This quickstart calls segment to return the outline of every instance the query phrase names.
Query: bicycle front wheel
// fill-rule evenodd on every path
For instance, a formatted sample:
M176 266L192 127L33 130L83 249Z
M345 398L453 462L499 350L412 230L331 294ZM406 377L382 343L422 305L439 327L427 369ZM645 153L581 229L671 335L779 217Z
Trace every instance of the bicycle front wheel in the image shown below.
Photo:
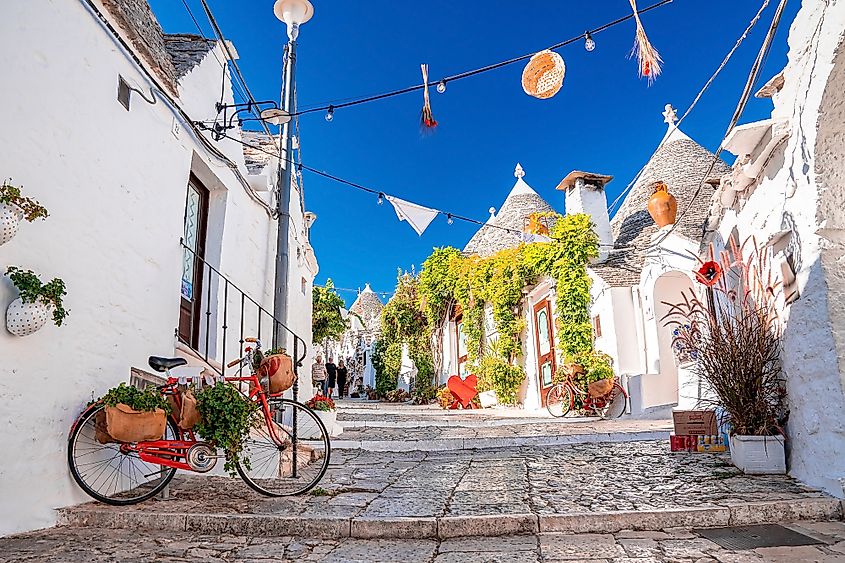
M555 417L563 417L570 411L572 404L571 392L569 388L559 383L550 388L546 395L546 407L549 413Z
M113 441L108 435L105 428L105 406L99 405L86 410L80 417L69 438L68 449L68 464L73 479L91 497L101 502L112 505L130 505L149 499L163 490L175 475L177 469L141 460L137 453L126 448L123 443ZM163 440L176 440L179 436L178 429L173 421L168 418Z
M314 487L326 472L330 458L330 443L328 431L318 416L303 404L288 399L268 398L271 420L262 419L260 424L251 430L248 438L244 440L240 460L236 465L237 471L245 482L256 491L267 496L286 496L304 493Z

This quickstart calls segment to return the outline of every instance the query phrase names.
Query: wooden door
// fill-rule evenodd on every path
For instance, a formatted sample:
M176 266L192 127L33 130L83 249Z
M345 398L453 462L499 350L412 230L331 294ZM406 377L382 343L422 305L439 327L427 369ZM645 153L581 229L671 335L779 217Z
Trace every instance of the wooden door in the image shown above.
M551 312L551 305L548 300L544 300L534 305L533 316L537 364L538 386L542 405L546 406L546 396L548 389L552 386L556 368L555 361L555 353L553 329L553 322Z
M193 348L198 350L202 312L202 298L204 266L202 260L205 256L209 191L192 175L188 185L184 222L184 244L194 252L183 249L183 263L178 333L180 340Z

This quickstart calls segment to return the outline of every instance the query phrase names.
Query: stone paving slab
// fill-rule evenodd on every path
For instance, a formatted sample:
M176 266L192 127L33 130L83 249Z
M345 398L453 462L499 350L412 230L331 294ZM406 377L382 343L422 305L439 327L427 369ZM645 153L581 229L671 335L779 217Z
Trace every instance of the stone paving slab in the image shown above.
M259 535L201 535L182 532L164 534L142 530L114 530L94 528L57 528L0 538L0 563L35 562L70 562L141 561L182 562L192 561L268 563L272 561L446 563L488 562L539 563L583 561L613 563L789 563L804 562L845 563L845 523L800 521L789 526L822 541L821 545L793 547L775 547L738 551L726 550L686 528L671 528L656 532L623 531L615 534L588 534L534 533L501 537L478 536L455 539L323 539L301 536L266 537Z
M543 532L614 533L624 529L659 530L669 526L716 526L842 518L842 503L785 476L747 476L732 467L723 454L671 454L663 441L613 444L582 444L565 447L500 449L453 452L390 452L343 451L333 453L330 467L320 485L323 496L268 498L255 493L239 480L222 477L179 475L172 483L168 500L155 499L130 507L114 507L91 503L60 510L60 520L67 524L113 528L142 528L215 534L257 534L283 536L305 528L309 534L328 538L351 537L445 537Z

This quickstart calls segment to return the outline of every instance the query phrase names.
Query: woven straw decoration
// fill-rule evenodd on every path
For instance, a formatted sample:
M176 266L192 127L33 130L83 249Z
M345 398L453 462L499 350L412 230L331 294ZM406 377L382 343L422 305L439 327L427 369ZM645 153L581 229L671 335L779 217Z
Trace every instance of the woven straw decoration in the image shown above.
M544 50L531 57L522 74L522 85L526 94L541 99L546 99L555 95L561 89L565 74L565 65L561 55L549 50Z

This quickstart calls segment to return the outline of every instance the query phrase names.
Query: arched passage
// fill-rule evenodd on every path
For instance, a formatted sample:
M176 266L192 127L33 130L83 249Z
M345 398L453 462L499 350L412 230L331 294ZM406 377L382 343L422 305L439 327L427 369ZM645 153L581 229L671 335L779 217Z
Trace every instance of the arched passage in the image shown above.
M692 290L692 281L685 273L678 271L670 271L660 276L655 282L653 290L654 318L656 333L656 348L658 376L649 390L649 402L654 405L678 404L684 407L693 407L698 396L698 381L694 381L688 368L678 365L672 343L673 337L673 326L666 326L664 318L670 311L670 304L680 302L684 293L689 294Z

